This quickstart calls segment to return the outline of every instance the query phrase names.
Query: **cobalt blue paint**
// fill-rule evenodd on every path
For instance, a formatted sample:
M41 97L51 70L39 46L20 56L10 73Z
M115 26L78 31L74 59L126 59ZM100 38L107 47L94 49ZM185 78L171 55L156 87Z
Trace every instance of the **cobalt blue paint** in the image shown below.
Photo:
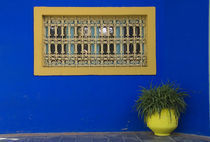
M181 87L190 91L191 95L187 100L188 108L185 114L181 118L177 132L210 135L209 120L208 114L209 110L208 103L208 0L201 0L122 0L118 1L104 0L94 0L90 1L82 0L51 0L45 1L23 0L21 1L12 0L8 1L1 1L0 16L2 21L0 23L1 30L0 35L0 62L1 66L0 71L0 133L11 133L44 132L64 132L117 131L148 131L142 120L137 118L137 114L134 108L134 102L137 98L138 86L149 86L150 82L159 82L162 80L174 80L181 85ZM33 76L33 6L62 6L85 7L118 7L141 6L155 6L157 11L157 25L157 76L54 76L42 76L44 77Z
M74 38L74 27L71 27L70 30L71 34L71 38Z

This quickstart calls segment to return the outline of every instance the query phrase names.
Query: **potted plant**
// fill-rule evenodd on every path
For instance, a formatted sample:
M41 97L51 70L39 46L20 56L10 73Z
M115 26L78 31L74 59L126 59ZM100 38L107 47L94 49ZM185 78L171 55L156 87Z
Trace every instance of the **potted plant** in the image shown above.
M167 83L162 83L159 85L150 85L150 88L146 88L142 87L141 92L137 101L136 102L136 108L138 112L138 115L140 115L144 117L144 121L147 125L154 133L155 135L160 136L165 136L170 135L170 134L173 130L177 128L178 124L178 120L180 116L180 114L184 112L186 107L186 104L184 100L184 97L188 95L187 93L178 87L175 83L171 82L165 82Z

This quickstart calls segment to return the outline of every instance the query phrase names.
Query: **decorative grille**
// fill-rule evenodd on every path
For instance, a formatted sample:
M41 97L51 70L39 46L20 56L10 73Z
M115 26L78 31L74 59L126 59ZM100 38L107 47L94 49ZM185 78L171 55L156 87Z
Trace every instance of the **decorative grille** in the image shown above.
M44 16L44 34L43 38L44 54L44 66L143 66L141 67L147 66L146 61L146 51L145 26L146 16Z

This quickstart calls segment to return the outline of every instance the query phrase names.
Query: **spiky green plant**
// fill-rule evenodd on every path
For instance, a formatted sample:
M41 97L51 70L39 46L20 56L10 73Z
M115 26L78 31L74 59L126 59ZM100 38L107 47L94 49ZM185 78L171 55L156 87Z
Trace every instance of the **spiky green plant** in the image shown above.
M144 117L144 121L146 122L146 118L149 117L155 113L158 112L160 116L162 110L165 109L169 109L169 111L170 113L170 110L174 110L175 116L177 118L179 118L180 114L184 112L186 108L186 104L184 100L184 97L188 95L188 94L173 82L165 82L167 83L162 83L159 85L154 85L154 86L151 84L149 89L142 87L141 88L138 100L136 102L136 108L138 112L138 115Z

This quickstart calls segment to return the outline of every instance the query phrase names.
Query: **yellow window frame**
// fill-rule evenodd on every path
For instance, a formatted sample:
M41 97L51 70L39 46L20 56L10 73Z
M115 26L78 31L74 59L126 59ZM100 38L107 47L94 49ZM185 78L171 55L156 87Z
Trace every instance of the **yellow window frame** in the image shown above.
M34 7L34 75L38 75L42 76L47 75L156 75L156 30L155 7ZM146 25L147 55L147 66L145 67L87 67L65 67L44 67L43 64L43 36L44 36L43 32L44 28L43 23L43 16L72 16L77 16L92 15L99 16L106 15L110 16L135 15L146 15Z

